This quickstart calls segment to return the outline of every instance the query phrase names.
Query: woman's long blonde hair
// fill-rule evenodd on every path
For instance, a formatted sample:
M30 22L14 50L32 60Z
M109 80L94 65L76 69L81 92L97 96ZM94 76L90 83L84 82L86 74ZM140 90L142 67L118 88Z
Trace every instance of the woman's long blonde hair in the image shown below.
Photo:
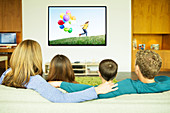
M22 87L24 88L27 83L28 85L29 79L30 81L30 76L38 75L42 75L42 57L41 48L38 42L37 42L33 40L24 40L17 46L12 55L10 61L10 65L11 71L8 72L4 78L2 84L7 86L16 87Z

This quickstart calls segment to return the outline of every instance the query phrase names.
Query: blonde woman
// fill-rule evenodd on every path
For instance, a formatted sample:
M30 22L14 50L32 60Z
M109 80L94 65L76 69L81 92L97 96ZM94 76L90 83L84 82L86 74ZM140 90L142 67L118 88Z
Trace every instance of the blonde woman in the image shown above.
M63 93L57 89L52 86L41 77L42 73L42 57L41 48L39 44L35 41L31 40L26 40L22 42L21 42L14 51L11 57L10 62L10 68L2 74L1 78L0 79L0 84L2 84L11 87L22 88L31 89L36 91L42 96L52 102L69 103L77 102L81 102L87 100L95 99L97 98L97 94L107 93L108 92L116 90L111 88L115 87L114 86L114 84L110 83L106 83L94 88L94 87L78 92L74 93Z

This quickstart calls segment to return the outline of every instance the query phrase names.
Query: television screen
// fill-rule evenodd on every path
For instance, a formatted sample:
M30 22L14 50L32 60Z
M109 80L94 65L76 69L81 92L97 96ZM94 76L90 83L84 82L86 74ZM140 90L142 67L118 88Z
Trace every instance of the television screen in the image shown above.
M107 14L107 10L106 6L49 6L48 9L48 45L51 46L58 46L62 45L67 46L106 46L107 34Z
M16 33L0 33L0 45L16 45L17 44L16 41Z

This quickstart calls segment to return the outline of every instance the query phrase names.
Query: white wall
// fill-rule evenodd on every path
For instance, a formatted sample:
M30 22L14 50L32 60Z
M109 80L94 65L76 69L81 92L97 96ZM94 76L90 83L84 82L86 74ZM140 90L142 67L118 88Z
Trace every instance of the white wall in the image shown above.
M45 63L50 61L53 57L54 55L59 54L63 54L67 56L71 61L71 62L78 61L101 61L101 60L106 58L110 58L114 60L118 63L119 67L119 72L130 72L131 70L131 0L22 0L23 15L23 39L33 39L39 42L42 48L43 56L43 68ZM63 5L68 6L97 6L95 5L107 6L107 46L100 47L96 46L95 47L89 46L70 46L56 46L54 47L48 46L48 6L65 6Z

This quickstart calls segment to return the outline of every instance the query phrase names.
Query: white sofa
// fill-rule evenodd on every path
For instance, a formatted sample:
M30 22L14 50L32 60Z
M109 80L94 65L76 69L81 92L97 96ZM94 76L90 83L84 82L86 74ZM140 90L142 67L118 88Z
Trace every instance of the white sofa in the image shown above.
M88 101L80 103L53 103L40 96L38 93L32 90L28 89L19 89L8 87L1 85L0 86L0 113L170 113L170 91L165 92L161 93L145 94L139 94L123 95L118 97L107 99L103 99Z

